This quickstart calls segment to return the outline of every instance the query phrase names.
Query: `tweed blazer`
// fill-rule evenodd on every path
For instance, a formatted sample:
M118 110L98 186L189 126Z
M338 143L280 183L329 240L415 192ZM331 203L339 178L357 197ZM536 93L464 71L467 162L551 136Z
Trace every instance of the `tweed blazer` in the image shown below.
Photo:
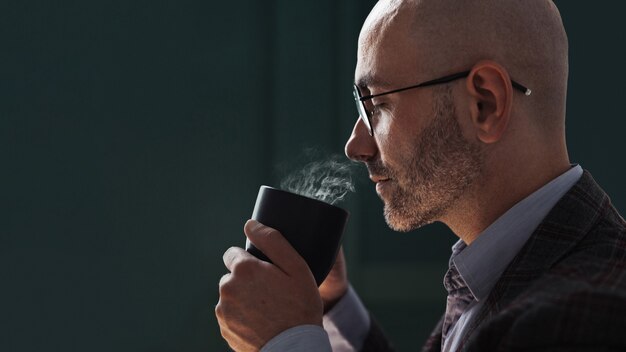
M505 270L469 327L458 350L471 352L480 351L626 351L626 257L626 223L612 205L608 196L595 182L589 172L585 171L580 179L559 201L533 233L527 242ZM373 323L362 351L393 351L376 323ZM421 351L432 352L441 351L442 318Z

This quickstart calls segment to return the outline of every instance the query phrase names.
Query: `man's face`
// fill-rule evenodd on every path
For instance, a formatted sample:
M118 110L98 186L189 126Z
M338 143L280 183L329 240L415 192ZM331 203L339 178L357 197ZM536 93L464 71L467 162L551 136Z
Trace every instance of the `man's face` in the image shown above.
M454 203L481 173L483 159L479 147L465 140L459 125L449 89L433 88L435 101L432 121L415 136L405 140L396 140L399 144L407 147L395 148L391 145L382 145L378 157L366 162L370 175L386 180L377 182L376 191L384 202L384 212L385 218L390 227L398 231L408 231L441 219Z
M470 142L465 138L457 116L451 88L452 84L405 91L373 99L370 105L376 111L372 117L374 137L369 135L362 121L357 121L352 135L346 146L346 153L351 159L364 162L383 202L386 221L391 228L398 231L408 231L441 219L454 205L455 201L464 195L472 183L481 175L483 162L481 150L477 143ZM381 35L377 33L362 33L356 72L356 82L361 82L363 77L373 76L379 79L369 80L370 84L359 87L369 95L431 79L447 72L431 73L426 70L419 70L418 50L410 45L410 40L399 37L386 38L393 35L393 29L386 28L384 40L375 40L367 35ZM384 88L376 86L381 79L387 82Z

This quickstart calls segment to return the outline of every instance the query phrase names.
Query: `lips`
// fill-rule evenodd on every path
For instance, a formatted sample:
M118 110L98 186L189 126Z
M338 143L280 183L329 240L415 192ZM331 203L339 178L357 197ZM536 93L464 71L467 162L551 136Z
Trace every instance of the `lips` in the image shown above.
M381 197L385 197L385 195L389 192L388 190L390 182L389 181L391 180L387 179L382 179L377 182L376 183L376 191Z
M388 177L377 175L370 175L370 179L375 183L376 183L376 190L378 194L382 196L385 191L386 186L390 180Z
M388 181L389 179L388 177L372 175L371 174L369 178L373 181L372 182L376 183Z

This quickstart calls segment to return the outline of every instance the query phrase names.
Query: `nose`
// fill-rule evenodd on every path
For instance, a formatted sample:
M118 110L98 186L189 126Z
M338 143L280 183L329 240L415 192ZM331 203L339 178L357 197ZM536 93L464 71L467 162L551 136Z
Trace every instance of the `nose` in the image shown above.
M345 153L348 158L354 161L365 162L373 159L378 152L376 142L374 137L369 135L367 128L362 120L358 118L353 129L352 133L345 146Z

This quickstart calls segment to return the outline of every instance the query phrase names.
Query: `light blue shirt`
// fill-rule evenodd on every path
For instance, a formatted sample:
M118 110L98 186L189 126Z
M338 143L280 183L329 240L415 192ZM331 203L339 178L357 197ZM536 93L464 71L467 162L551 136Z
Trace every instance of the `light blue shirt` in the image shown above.
M536 228L558 201L581 178L583 171L579 165L575 165L570 169L515 205L482 232L470 246L465 247L465 243L460 240L454 245L453 249L464 247L459 253L450 259L456 266L461 276L466 283L476 299L467 309L451 329L447 339L442 342L444 351L455 351L471 322L505 269L526 242ZM298 352L340 352L357 351L361 348L370 326L369 314L351 286L346 294L324 317L324 328L313 325L298 326L284 331L271 340L262 348L261 352L293 351Z

